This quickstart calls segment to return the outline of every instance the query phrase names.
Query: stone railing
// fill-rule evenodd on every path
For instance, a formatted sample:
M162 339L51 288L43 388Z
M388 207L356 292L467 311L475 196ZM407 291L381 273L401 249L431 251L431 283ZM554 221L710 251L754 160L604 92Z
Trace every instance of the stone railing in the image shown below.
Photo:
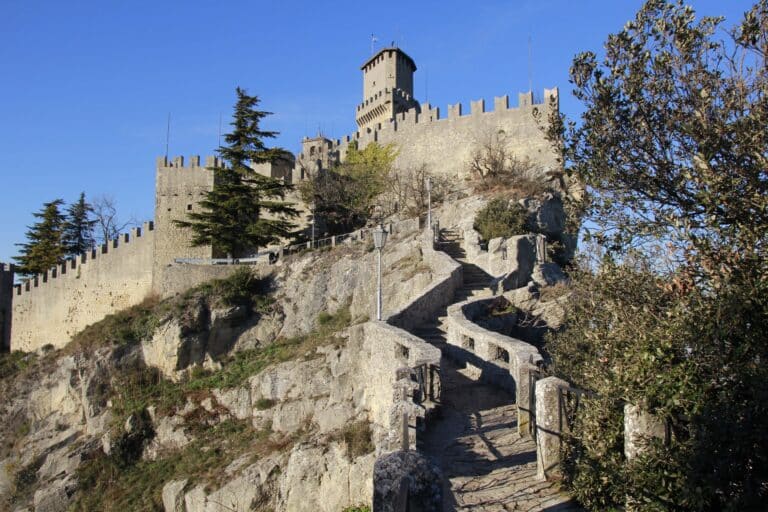
M455 293L463 285L463 267L444 252L434 250L434 235L431 229L425 229L422 235L421 246L423 259L429 266L433 273L432 281L425 290L407 304L389 316L386 321L392 325L405 329L410 329L436 317L438 311L450 302Z
M382 386L373 381L369 387L371 393L380 397L376 400L381 406L372 410L375 420L381 425L388 424L387 451L416 449L418 436L431 414L440 403L440 350L405 330L420 324L436 316L452 299L455 290L462 285L462 266L443 252L434 250L434 236L431 229L425 229L421 236L421 248L424 261L428 264L433 274L432 282L407 304L387 317L385 322L367 322L363 328L365 342L376 348L375 374L386 373L381 377L389 382L392 386ZM400 222L400 229L418 227L418 218Z
M475 301L467 301L453 305L448 308L448 343L451 347L451 352L454 357L476 369L479 378L499 386L515 394L518 407L518 431L523 437L531 434L530 424L532 413L534 377L538 372L543 360L541 355L536 347L521 340L488 330L475 323L494 299L483 298Z
M370 379L366 389L367 400L370 406L373 422L379 425L386 434L377 444L382 452L415 449L419 432L423 431L425 422L440 403L440 350L401 329L381 321L371 321L362 325L362 334L369 358L367 375Z
M564 380L556 377L547 377L535 382L535 436L537 447L537 477L548 480L559 478L563 437L570 432L583 400L596 396L594 393L574 387ZM642 406L626 403L622 406L624 418L624 455L628 462L647 449L647 442L653 438L662 439L666 443L670 443L670 435L667 422L657 416L650 413Z
M234 258L175 258L173 263L188 265L271 265L279 261L286 256L319 249L332 248L337 246L346 245L371 239L372 228L362 228L351 232L323 238L319 238L296 244L273 247L269 247L258 253L246 257ZM420 229L420 217L415 217L385 224L384 227L390 235L394 235L411 232Z

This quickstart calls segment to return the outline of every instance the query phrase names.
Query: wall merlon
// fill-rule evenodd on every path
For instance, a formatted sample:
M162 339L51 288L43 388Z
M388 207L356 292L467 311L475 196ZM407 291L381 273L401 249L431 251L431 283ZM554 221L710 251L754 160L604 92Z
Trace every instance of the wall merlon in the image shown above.
M505 111L509 109L509 95L504 95L499 97L494 97L494 112Z
M418 109L414 107L403 113L403 123L413 125L419 122L418 116L419 118ZM379 128L381 128L381 124L379 124Z
M189 157L189 166L192 167L200 167L200 162L201 160L199 155L194 155Z
M454 105L448 105L448 119L456 119L462 116L462 104L458 103Z
M438 121L440 118L440 111L439 107L433 107L428 103L421 104L420 122L429 122Z
M533 94L532 90L527 92L519 93L518 96L518 107L521 108L525 107L529 107L533 105Z
M484 113L485 111L485 99L481 99L476 101L471 101L471 113L472 115Z

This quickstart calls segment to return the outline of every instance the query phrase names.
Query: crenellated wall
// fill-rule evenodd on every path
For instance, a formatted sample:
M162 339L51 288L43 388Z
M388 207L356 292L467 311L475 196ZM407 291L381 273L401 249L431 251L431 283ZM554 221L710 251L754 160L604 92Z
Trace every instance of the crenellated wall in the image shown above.
M212 250L211 246L191 247L192 232L188 229L179 228L174 224L173 220L186 220L188 213L200 210L199 202L208 191L212 190L214 183L214 174L209 168L221 165L221 160L213 156L207 156L203 166L199 156L190 156L188 165L185 165L184 157L179 156L169 160L165 157L157 158L155 193L155 224L158 234L155 241L155 255L153 265L153 272L159 276L167 266L171 264L175 258L212 258Z
M390 121L375 124L342 139L332 140L325 151L344 159L351 143L357 143L360 150L373 141L382 144L394 143L398 147L399 153L395 161L395 167L402 169L417 168L425 164L430 172L453 178L462 178L468 175L468 166L473 150L491 137L498 138L518 159L529 159L538 169L551 168L557 165L555 154L533 113L539 112L544 123L551 108L559 109L558 88L544 89L544 101L535 105L532 92L519 93L517 107L510 107L509 96L496 97L491 108L484 100L472 101L468 112L462 104L448 105L446 117L441 117L440 109L427 103L397 115ZM303 164L309 168L322 157L310 155L302 151L297 160L297 170ZM298 180L298 170L293 179Z
M130 233L53 268L41 275L37 275L14 287L12 295L13 305L13 323L11 333L11 347L15 350L34 351L47 344L62 348L69 341L72 335L107 315L141 302L152 292L152 274L155 233L153 223L148 222L141 228L133 228Z

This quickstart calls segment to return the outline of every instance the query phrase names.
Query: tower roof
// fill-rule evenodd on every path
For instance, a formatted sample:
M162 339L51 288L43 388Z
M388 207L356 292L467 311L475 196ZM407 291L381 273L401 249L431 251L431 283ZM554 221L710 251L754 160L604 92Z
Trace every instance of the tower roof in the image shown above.
M381 49L367 60L365 62L360 69L363 70L373 61L383 53L388 52L396 52L402 55L412 66L414 71L417 69L415 62L410 56L403 51L397 47L386 47Z

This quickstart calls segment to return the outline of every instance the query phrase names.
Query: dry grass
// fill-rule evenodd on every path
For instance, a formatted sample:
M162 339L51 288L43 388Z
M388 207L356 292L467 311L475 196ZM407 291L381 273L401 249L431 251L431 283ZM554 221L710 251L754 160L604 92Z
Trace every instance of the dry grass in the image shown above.
M542 302L549 302L554 301L569 294L572 288L565 282L559 282L550 286L541 287L539 291L539 300Z
M369 420L362 420L347 425L333 435L331 439L337 441L344 442L347 449L347 455L350 460L354 459L372 452L375 448L372 439L372 433Z

